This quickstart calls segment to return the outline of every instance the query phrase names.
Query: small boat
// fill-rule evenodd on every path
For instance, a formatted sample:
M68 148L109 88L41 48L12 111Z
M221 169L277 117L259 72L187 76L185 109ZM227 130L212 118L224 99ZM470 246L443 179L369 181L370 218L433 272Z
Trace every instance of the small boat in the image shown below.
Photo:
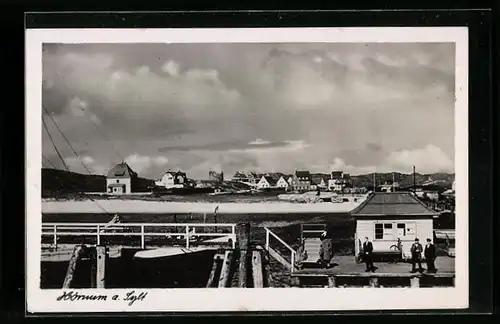
M164 248L149 249L137 252L134 254L134 258L139 258L143 259L150 258L148 259L155 258L160 258L176 256L180 255L189 254L206 251L213 250L213 248L207 247L195 247L191 248L181 247L166 247Z

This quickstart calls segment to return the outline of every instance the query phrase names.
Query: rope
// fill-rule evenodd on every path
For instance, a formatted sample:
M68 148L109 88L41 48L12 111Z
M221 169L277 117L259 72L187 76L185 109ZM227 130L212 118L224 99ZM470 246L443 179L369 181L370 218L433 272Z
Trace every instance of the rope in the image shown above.
M69 171L68 167L65 162L56 146L54 141L49 131L48 130L47 124L46 124L44 119L42 115L42 120L45 131L46 129L47 135L48 135L51 142L52 143L55 150L63 165L66 170Z
M42 154L42 159L45 159L48 164L54 169L57 169L53 163L46 157ZM42 163L43 165L43 160Z
M93 175L92 174L80 158L78 154L71 145L69 141L60 129L55 121L51 116L46 109L45 107L44 109L49 116L56 127L61 134L65 139L75 154L77 158L82 164L89 174L89 175ZM45 129L54 147L66 170L66 171L71 172L61 155L55 144L46 124L45 121L42 115L42 121ZM98 202L88 195L86 195L89 199L95 203L102 211L109 215L109 214L112 214L108 211L101 205Z
M81 160L79 155L73 147L68 139L64 134L57 124L52 116L45 107L42 108L46 111L46 115L48 115L52 122L55 126L58 131L64 139L68 145L71 149L73 153L74 153L78 160L89 174L90 175L92 175L92 173L87 167Z
M119 158L121 161L125 161L123 157L116 148L107 137L94 120L87 115L86 112L84 108L80 108L81 111L84 112L84 116L93 124L96 129L106 142L110 145L114 152Z

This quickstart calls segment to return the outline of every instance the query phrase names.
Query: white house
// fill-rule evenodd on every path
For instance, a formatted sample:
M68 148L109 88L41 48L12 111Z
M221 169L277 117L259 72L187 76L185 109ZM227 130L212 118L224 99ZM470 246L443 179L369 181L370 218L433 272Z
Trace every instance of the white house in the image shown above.
M398 182L388 182L380 186L381 191L388 192L393 192L397 190L400 186Z
M275 188L277 183L275 179L273 177L269 176L262 176L260 180L257 184L257 188L260 189L271 188Z
M137 173L133 171L127 163L123 162L111 169L108 173L106 180L106 192L112 194L130 194L133 190L133 185L134 187L137 180Z
M414 242L415 238L419 238L421 244L424 245L427 238L433 239L433 218L438 217L438 213L430 209L417 198L414 194L407 192L377 192L371 194L368 198L350 213L356 222L355 241L355 250L356 256L360 255L363 242L367 236L373 245L374 253L382 253L396 250L394 248L397 244L397 239L401 239L403 257L408 257L411 255L410 250L411 246Z
M277 182L276 185L277 188L283 188L288 189L289 185L289 184L285 178L284 176L281 176Z
M168 171L162 176L161 180L155 182L155 185L160 187L164 187L168 189L173 188L183 188L187 182L187 178L185 173L178 171L176 172L172 171Z
M328 182L328 190L336 192L342 192L345 187L346 187L347 183L344 179L329 179Z

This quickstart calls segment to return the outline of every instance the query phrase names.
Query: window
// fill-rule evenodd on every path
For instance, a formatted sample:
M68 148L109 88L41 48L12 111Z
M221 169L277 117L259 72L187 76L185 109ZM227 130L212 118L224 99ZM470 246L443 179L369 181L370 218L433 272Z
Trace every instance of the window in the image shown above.
M394 237L393 228L391 223L385 223L384 226L384 233L383 235L384 239L394 239Z
M406 224L404 223L398 223L397 226L397 235L399 238L402 237L406 236Z
M384 240L391 240L395 239L394 235L393 224L391 223L376 223L375 226L375 239Z
M384 231L383 224L375 224L375 239L383 239L384 233Z

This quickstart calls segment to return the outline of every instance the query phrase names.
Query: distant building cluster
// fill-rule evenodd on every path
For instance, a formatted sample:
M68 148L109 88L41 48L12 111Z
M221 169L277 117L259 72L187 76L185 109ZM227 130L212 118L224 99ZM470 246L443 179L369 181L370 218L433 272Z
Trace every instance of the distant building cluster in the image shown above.
M211 170L208 174L208 180L190 180L185 172L169 170L164 173L160 179L154 182L154 187L161 189L200 188L213 188L217 191L224 191L228 184L240 183L257 190L272 190L297 192L316 191L327 191L339 193L362 194L368 192L367 188L354 186L353 180L349 174L342 171L334 171L330 173L312 173L306 170L296 170L292 175L279 172L263 173L236 171L229 181L225 179L224 173ZM122 162L111 169L108 173L106 181L106 193L111 194L129 194L135 191L138 185L138 176L127 163ZM452 188L443 192L430 189L434 182L429 179L425 183L417 185L402 186L396 181L387 181L375 185L375 191L382 192L393 192L411 189L419 197L429 200L438 200L442 196L454 197L455 187L454 182ZM244 186L236 189L237 191L245 190Z
M271 173L259 174L254 172L246 173L241 171L237 171L232 178L232 181L245 183L257 189L279 189L287 191L314 191L318 190L339 192L344 193L362 193L367 192L365 188L353 188L350 175L339 171L334 171L329 174L315 173L305 170L296 170L293 174L275 173Z

